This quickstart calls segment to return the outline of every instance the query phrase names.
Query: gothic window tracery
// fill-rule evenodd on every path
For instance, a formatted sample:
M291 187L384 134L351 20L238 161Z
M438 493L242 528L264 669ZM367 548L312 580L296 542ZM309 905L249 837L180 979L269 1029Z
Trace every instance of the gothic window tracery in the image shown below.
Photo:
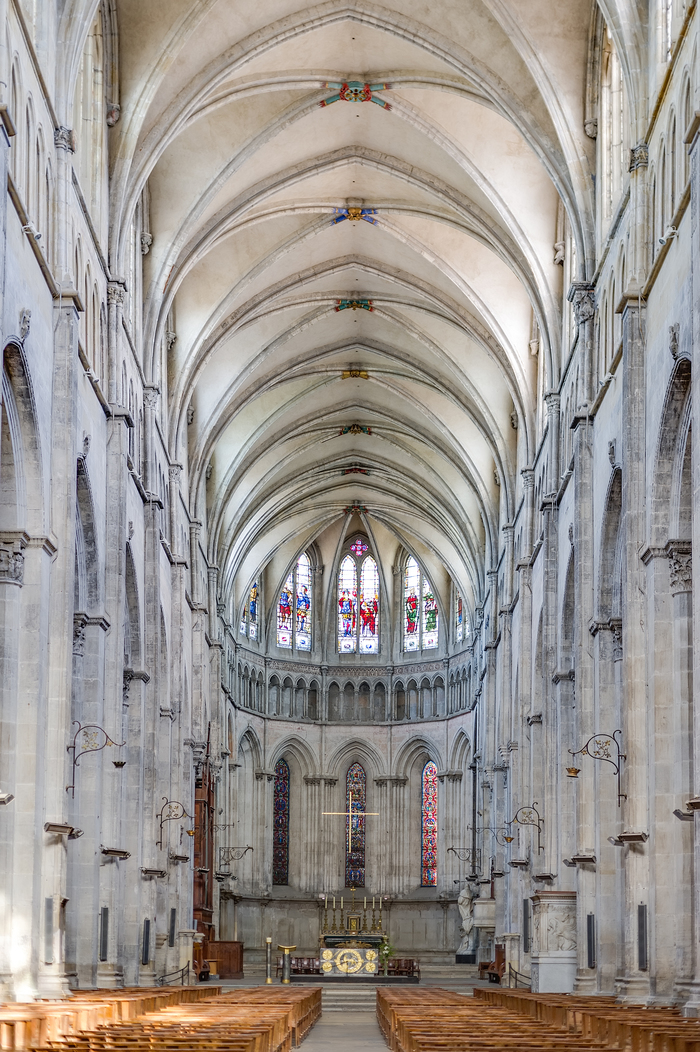
M404 574L403 610L403 633L404 641L403 648L405 652L417 651L437 648L439 641L439 613L434 591L428 578L422 571L417 561L412 556L407 559Z
M366 809L366 773L361 763L355 762L348 768L346 779L346 852L345 883L346 887L365 887L365 822L364 813Z
M428 761L423 768L421 786L421 886L434 887L437 883L437 823L438 789L437 767L434 762Z
M275 766L274 791L273 846L273 885L287 885L289 873L289 813L290 791L290 770L286 760L280 759Z
M379 649L379 626L380 604L379 572L376 560L368 553L369 547L365 540L358 537L353 542L341 561L338 573L337 590L338 618L338 653L377 653Z
M294 568L290 571L278 596L277 607L277 645L283 648L309 652L312 648L312 620L313 610L312 587L312 567L309 555L305 552L300 555Z

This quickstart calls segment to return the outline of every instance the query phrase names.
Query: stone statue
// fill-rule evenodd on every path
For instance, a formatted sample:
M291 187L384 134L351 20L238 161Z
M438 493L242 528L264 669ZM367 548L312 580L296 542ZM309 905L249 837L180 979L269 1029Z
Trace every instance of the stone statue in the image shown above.
M477 896L473 887L467 882L459 896L457 904L459 909L462 920L460 931L462 935L462 940L456 954L466 954L472 952L472 934L474 927L474 919L473 915L474 909L474 900Z

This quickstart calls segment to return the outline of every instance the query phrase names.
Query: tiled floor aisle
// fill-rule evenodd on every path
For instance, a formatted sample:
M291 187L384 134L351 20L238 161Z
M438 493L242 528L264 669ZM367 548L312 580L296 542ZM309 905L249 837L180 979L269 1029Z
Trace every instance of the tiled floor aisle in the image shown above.
M376 1020L375 1012L333 1012L325 1014L319 1019L302 1045L302 1052L386 1052L387 1048Z

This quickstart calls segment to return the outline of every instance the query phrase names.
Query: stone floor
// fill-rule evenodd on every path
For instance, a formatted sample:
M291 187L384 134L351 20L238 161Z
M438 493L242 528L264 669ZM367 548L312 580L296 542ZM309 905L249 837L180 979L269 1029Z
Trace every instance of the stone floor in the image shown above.
M350 1015L344 1012L324 1014L315 1025L302 1046L303 1052L386 1052L387 1047L376 1020L376 1013L367 1011L353 1011Z

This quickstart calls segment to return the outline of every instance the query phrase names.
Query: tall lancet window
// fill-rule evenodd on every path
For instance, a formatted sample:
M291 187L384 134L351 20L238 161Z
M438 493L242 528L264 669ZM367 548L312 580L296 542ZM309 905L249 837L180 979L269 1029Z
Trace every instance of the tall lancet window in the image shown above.
M301 553L295 567L290 571L279 594L277 610L277 645L284 648L308 651L312 650L312 572L311 561L307 553Z
M430 761L425 764L422 772L421 795L421 815L422 819L421 834L421 886L433 887L437 885L437 820L438 786L437 768L434 762Z
M296 650L311 650L311 564L308 556L304 552L298 559L296 571Z
M361 764L355 762L348 769L346 780L346 852L345 885L349 887L365 887L365 820L364 813L366 809L366 773Z
M363 538L358 537L352 543L340 563L337 585L338 617L338 653L379 653L380 580L377 562L368 552L369 546Z
M275 766L274 791L273 844L273 856L272 881L273 885L288 885L289 857L289 820L290 774L289 766L285 760L280 759Z
M404 651L408 652L438 648L439 640L439 613L436 599L430 582L421 570L417 562L413 557L409 557L406 563L404 575Z
M362 563L359 611L360 615L360 653L377 653L379 646L379 576L377 564L371 556L367 556Z
M463 639L463 600L460 592L455 592L455 636L456 642L461 642Z
M252 585L247 601L243 609L240 625L240 634L247 635L252 640L257 639L258 621L258 600L259 594L258 583L256 580Z

